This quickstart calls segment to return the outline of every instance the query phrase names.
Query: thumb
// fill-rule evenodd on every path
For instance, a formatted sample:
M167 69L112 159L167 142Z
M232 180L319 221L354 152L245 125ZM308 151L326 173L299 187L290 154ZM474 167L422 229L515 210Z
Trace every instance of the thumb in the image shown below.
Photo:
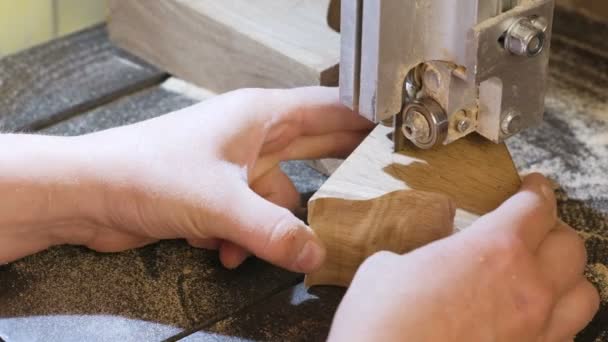
M223 215L222 220L212 229L216 230L214 235L243 247L258 257L276 265L297 272L309 273L319 268L324 260L326 252L320 240L311 229L289 211L266 200L258 195L246 185L242 185L234 191L226 192L231 195L223 197L222 201L227 201L220 207L227 208L236 208L233 213Z

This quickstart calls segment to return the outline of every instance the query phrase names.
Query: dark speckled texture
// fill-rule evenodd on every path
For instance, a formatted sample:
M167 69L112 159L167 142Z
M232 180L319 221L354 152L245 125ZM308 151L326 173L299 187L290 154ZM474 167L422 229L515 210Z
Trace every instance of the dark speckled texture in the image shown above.
M166 77L165 73L117 49L110 44L104 27L99 26L28 50L2 59L0 66L0 129L6 131L35 130L107 102L121 95L159 82Z

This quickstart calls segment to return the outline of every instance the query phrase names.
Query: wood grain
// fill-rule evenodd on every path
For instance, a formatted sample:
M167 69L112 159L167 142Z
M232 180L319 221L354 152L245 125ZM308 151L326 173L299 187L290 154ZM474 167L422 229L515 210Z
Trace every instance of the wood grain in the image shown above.
M316 200L322 198L337 198L353 200L372 199L397 190L416 190L446 194L456 203L455 226L457 230L465 228L479 216L495 208L507 198L516 192L520 184L520 179L505 144L494 144L478 136L471 136L438 149L422 150L412 146L399 153L392 153L391 128L378 126L337 170L310 200L309 206Z
M412 146L399 153L392 153L391 129L383 126L378 126L337 170L310 200L308 219L311 228L317 233L328 249L328 257L321 270L307 276L307 285L326 284L347 286L359 265L370 255L377 251L386 250L402 254L439 238L449 235L453 227L457 230L464 229L480 216L494 209L519 189L520 179L505 144L495 144L477 136L472 136L434 150L422 150ZM454 213L451 200L457 208Z
M325 244L328 252L325 263L320 270L306 276L306 285L327 285L348 286L361 263L368 257L379 251L389 251L402 254L441 238L449 236L453 229L454 209L449 198L443 194L409 190L401 190L368 200L348 200L337 198L321 198L309 203L309 223L311 227Z
M176 0L156 1L134 0L110 0L109 30L112 40L122 47L181 78L219 93L243 87L289 87L313 85L337 85L337 77L339 57L339 34L332 30L327 23L329 0L284 0L280 1L270 0L247 1L239 0Z
M163 72L113 47L108 40L104 26L98 26L54 41L50 44L42 45L11 56L0 59L0 130L5 131L26 131L39 129L113 100L124 95L161 82L167 76Z

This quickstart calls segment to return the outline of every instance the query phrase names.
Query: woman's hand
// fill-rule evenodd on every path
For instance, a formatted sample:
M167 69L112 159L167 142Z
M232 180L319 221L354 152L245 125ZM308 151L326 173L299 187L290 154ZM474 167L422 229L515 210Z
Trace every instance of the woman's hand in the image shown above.
M53 178L70 178L72 184L69 197L59 191L52 197L54 212L62 212L63 221L53 228L49 244L81 244L100 251L117 251L140 246L162 239L185 238L194 246L219 250L222 262L228 267L236 267L251 253L270 262L294 271L307 272L314 270L323 262L325 250L313 231L288 211L299 205L299 196L293 184L279 167L279 161L328 157L343 157L349 154L370 130L372 124L339 104L337 89L314 87L289 90L239 90L216 97L197 105L144 122L74 138L38 137L40 144L56 144L63 152L60 159L69 166L53 177L40 171L40 177L52 178L46 182L56 188ZM22 248L23 253L13 253L13 258L47 247L42 243L35 248ZM64 210L66 206L74 208L72 212Z
M385 252L370 257L359 269L335 316L330 337L333 341L481 341L561 342L572 341L575 335L587 325L599 308L599 297L597 291L583 276L586 259L585 246L575 231L557 218L555 198L549 182L537 173L526 178L520 192L504 203L501 207L479 219L468 229L451 237L435 242L403 256Z

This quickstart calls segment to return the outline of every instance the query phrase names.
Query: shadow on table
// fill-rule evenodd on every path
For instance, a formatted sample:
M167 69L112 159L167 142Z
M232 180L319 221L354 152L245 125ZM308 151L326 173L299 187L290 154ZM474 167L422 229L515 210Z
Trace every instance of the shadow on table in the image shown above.
M217 340L254 341L262 340L267 341L325 341L327 337L334 313L345 291L343 288L325 286L312 288L307 291L302 283L296 286L281 292L259 304L224 319L203 329L179 341L213 341Z

